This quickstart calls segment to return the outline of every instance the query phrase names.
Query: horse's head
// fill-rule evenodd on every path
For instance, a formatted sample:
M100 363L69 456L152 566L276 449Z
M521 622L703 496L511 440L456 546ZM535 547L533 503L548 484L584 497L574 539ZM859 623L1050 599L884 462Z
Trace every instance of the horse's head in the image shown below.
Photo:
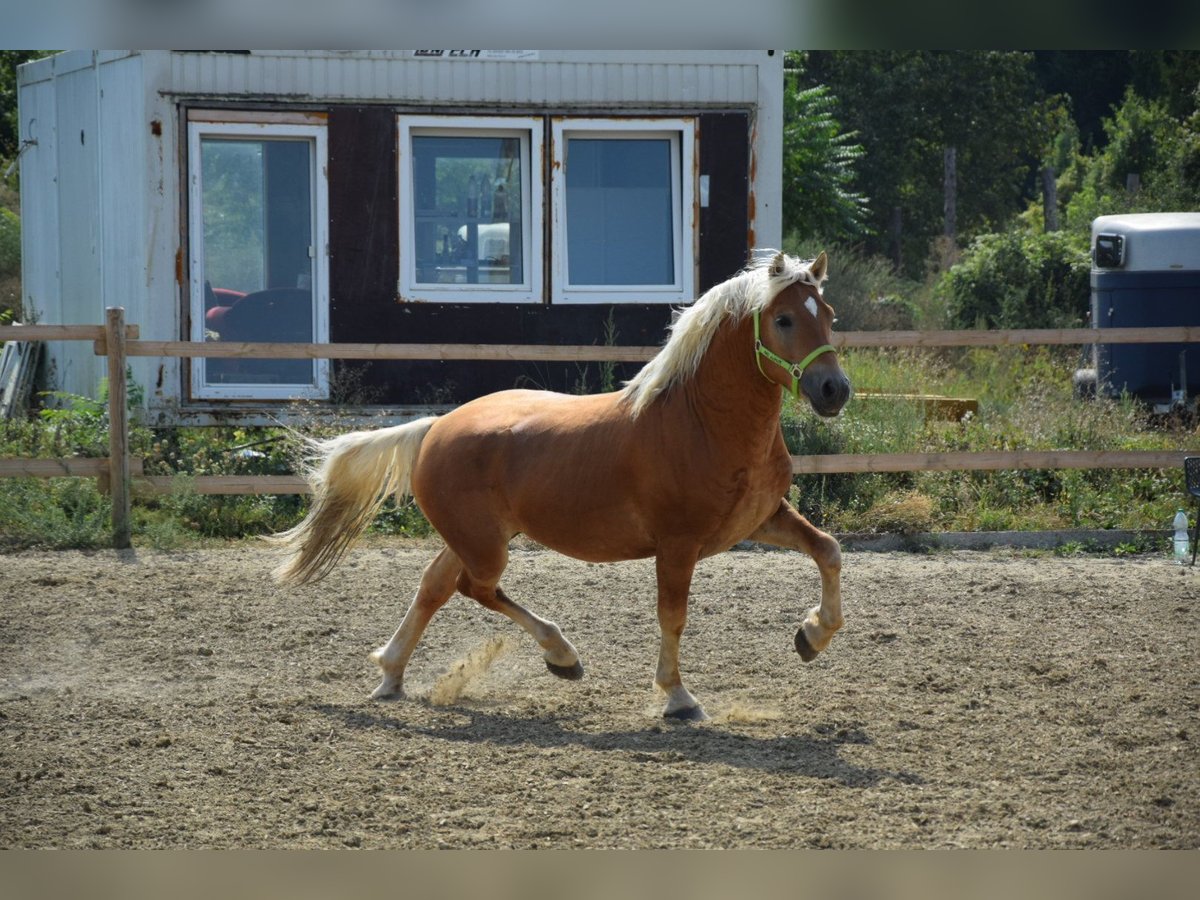
M823 298L819 287L825 279L827 258L822 251L798 278L793 277L760 313L755 313L755 350L758 367L765 377L780 384L798 397L802 391L819 415L829 417L839 413L851 395L850 381L841 368L830 340L835 311ZM778 253L769 264L768 279L784 278L797 263Z

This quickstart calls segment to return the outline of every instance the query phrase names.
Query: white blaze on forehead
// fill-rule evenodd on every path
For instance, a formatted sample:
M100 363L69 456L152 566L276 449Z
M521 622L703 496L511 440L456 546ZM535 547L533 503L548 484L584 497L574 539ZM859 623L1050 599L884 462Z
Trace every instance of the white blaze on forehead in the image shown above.
M814 318L818 316L818 307L814 298L808 297L805 302L805 306L814 317Z

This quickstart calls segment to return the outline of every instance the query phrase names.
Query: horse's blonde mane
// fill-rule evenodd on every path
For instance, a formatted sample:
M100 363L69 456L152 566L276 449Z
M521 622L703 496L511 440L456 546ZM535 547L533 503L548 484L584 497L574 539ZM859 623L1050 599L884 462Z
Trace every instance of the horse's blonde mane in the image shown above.
M639 416L659 395L694 375L721 323L731 316L735 322L767 307L779 292L795 282L804 281L819 290L824 279L816 276L811 269L812 261L766 251L762 253L737 275L707 291L690 306L681 310L671 325L669 338L658 354L633 378L624 384L622 402L629 406L634 417Z

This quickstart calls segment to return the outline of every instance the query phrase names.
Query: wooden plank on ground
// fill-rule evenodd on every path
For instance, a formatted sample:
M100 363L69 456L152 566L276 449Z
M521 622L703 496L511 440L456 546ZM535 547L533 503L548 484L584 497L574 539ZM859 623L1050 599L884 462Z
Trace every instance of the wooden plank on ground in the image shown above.
M875 402L886 402L893 401L920 404L926 419L943 419L953 421L960 421L969 414L978 415L979 403L975 398L952 397L924 394L895 393L866 389L854 389L854 399Z

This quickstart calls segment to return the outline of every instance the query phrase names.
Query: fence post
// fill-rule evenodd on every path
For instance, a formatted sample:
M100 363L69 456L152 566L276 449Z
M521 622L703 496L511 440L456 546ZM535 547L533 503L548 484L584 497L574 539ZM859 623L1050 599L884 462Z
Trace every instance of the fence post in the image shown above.
M110 488L111 488L113 543L115 549L127 549L131 547L130 461L128 447L126 360L126 345L124 311L123 307L108 307L106 311L106 348L108 375Z

